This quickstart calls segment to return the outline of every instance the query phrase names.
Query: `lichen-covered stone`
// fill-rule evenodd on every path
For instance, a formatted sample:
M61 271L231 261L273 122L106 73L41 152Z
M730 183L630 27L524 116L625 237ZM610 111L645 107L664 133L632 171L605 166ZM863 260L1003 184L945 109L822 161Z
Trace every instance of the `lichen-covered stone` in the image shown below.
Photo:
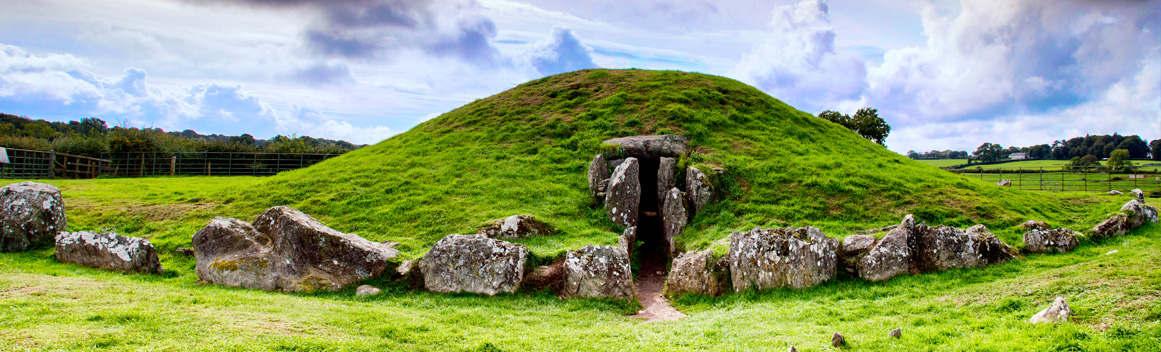
M141 238L124 236L113 233L98 233L83 231L79 232L63 232L55 237L55 256L59 261L97 268L126 272L149 273L161 273L163 269L159 261L156 250L148 240Z
M1063 297L1056 297L1053 303L1048 307L1034 315L1030 320L1031 324L1045 323L1068 322L1072 311L1070 307L1064 299Z
M529 215L513 215L503 219L495 220L488 225L480 229L478 233L483 234L491 238L508 239L518 239L531 237L552 235L555 231L550 225L538 220L533 216Z
M979 268L989 265L1002 263L1015 258L1015 250L1001 241L987 230L983 225L976 225L966 230L962 230L945 226L928 227L922 224L916 226L916 233L912 234L917 242L914 265L922 272L933 272L956 268Z
M221 285L292 292L337 291L364 279L380 276L400 252L384 244L370 241L353 234L341 233L323 225L313 218L293 208L278 206L269 209L258 217L253 226L235 219L217 218L193 236L197 273L202 280Z
M911 235L909 230L903 225L892 230L870 247L866 254L857 260L857 272L861 278L871 281L883 281L899 275L907 274L910 270L913 252L909 244Z
M1120 212L1113 215L1109 218L1095 226L1092 230L1097 237L1114 237L1122 235L1149 222L1158 222L1158 212L1155 207L1143 204L1137 199L1132 199L1120 208Z
M635 249L637 238L636 232L637 228L635 225L634 227L630 227L624 230L618 241L618 246L626 250L631 256Z
M420 262L425 287L432 292L445 293L465 292L492 295L517 292L525 275L525 264L528 254L528 249L524 246L490 238L484 235L465 235L453 234L445 237L436 243Z
M1145 197L1144 192L1140 189L1134 189L1130 191L1133 196L1139 203L1144 204L1145 202Z
M1049 229L1048 225L1042 221L1030 220L1020 225L1020 227L1026 231L1039 230L1045 230Z
M1006 187L1010 187L1012 183L1012 181L1010 180L1004 179L996 183L997 186Z
M676 166L676 161L674 158L666 157L662 157L659 161L657 175L656 190L657 202L657 206L660 207L664 204L665 198L670 189L674 188L676 184L677 171Z
M666 279L666 294L672 296L680 294L696 294L710 296L718 296L725 292L730 283L728 268L728 261L723 268L718 261L714 259L712 249L702 251L690 251L680 254L674 261Z
M1046 253L1051 252L1062 253L1066 253L1071 251L1079 245L1079 241L1075 232L1069 229L1062 228L1058 229L1034 229L1023 234L1023 240L1025 251L1032 253Z
M714 195L714 191L706 176L702 171L695 167L689 167L686 171L685 179L686 193L689 205L689 215L691 218L704 209L712 200Z
M601 154L597 154L591 162L588 169L587 177L590 195L596 202L602 200L606 191L605 187L602 187L602 181L610 179L609 165Z
M753 229L745 233L735 232L730 237L730 270L732 285L735 291L741 291L752 288L761 290L788 287L797 289L815 286L834 277L836 273L839 241L824 235L820 230L809 226L802 228Z
M866 255L874 244L876 240L873 236L867 235L851 235L843 239L841 245L841 250L838 252L840 265L844 273L853 274L857 273L858 262L862 257Z
M689 139L686 137L678 135L646 135L642 136L633 136L610 139L601 142L602 145L613 145L618 147L626 154L636 157L647 158L670 157L677 157L686 153Z
M362 297L366 297L378 295L382 292L380 289L373 286L367 285L362 285L356 288L356 296Z
M562 291L565 284L565 277L564 258L562 258L548 265L543 265L536 268L530 273L526 275L521 287L522 290L532 291L549 290L554 293L558 294Z
M602 298L631 300L636 298L636 289L631 272L628 253L622 248L614 246L599 246L589 245L581 249L567 252L565 260L565 284L561 297L566 298Z
M21 182L8 185L0 188L0 252L17 252L53 244L56 236L67 229L64 205L59 188L47 184L31 182Z
M671 188L664 194L663 203L659 203L662 209L661 213L662 229L662 233L668 253L671 255L676 251L676 240L683 230L687 223L688 219L685 208L685 201L681 191L676 188Z
M607 194L605 198L605 207L607 215L614 223L623 226L637 226L642 191L639 179L640 167L637 159L630 157L617 167L609 181Z

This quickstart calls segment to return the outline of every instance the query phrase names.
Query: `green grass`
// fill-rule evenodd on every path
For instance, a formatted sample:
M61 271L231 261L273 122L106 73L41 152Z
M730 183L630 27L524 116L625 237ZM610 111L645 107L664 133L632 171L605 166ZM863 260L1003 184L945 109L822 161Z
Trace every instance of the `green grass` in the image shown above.
M356 351L361 350L482 351L569 350L604 351L615 345L618 350L720 351L785 350L790 343L802 350L827 350L831 333L844 332L854 351L900 350L909 351L1148 351L1161 345L1161 266L1161 225L1153 224L1122 237L1097 243L1085 242L1078 251L1063 255L1037 255L989 268L900 277L881 284L845 279L802 291L781 290L735 294L719 298L688 296L675 300L675 305L690 316L674 322L644 323L622 317L632 306L593 300L559 300L543 293L496 296L442 295L408 291L389 283L373 282L387 292L373 298L356 298L351 291L319 294L285 294L198 284L191 259L162 254L167 275L125 275L55 262L51 248L23 253L0 253L0 341L6 349L93 350L143 350ZM1075 312L1071 324L1029 325L1026 320L1057 296L1065 296ZM887 339L887 330L902 327L903 339Z
M1126 193L1133 189L1141 189L1147 192L1156 192L1161 195L1161 175L1149 174L1142 178L1126 178L1128 175L1118 174L1113 174L1070 172L1065 172L985 173L971 173L971 169L965 171L962 176L982 181L995 183L1005 179L1012 181L1012 187L1025 190L1106 192L1112 190L1118 190Z
M954 166L958 165L967 164L968 159L926 159L922 160L916 160L927 165L938 167L943 167Z

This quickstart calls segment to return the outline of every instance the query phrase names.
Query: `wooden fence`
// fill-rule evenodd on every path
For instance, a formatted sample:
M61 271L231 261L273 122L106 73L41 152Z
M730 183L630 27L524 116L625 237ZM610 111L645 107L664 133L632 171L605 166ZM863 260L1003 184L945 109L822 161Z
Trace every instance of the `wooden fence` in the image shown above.
M288 153L191 152L184 153L149 152L135 153L107 153L98 158L65 154L51 151L36 151L8 148L6 152L10 163L0 163L0 178L34 179L39 178L94 178L98 176L131 177L166 176L182 175L191 176L199 175L212 176L266 176L285 171L307 167L342 154Z
M1010 183L1010 187L1023 190L1054 191L1058 192L1069 191L1095 191L1106 192L1115 190L1123 192L1127 192L1132 189L1141 189L1148 192L1156 192L1161 193L1161 172L1150 170L1115 171L1111 172L1101 167L1073 168L1066 167L1037 168L979 169L970 169L948 170L954 173L988 182L1000 182L1007 179Z

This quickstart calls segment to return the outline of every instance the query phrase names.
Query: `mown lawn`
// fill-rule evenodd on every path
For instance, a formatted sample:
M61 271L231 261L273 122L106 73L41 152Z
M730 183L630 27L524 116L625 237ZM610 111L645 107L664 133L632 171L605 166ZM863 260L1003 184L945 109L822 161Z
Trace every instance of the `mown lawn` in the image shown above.
M673 303L690 317L675 322L641 323L624 317L636 304L586 300L561 301L543 292L490 297L418 293L381 279L368 282L385 289L386 294L365 300L352 293L284 294L198 284L193 260L168 253L175 246L188 246L189 236L215 215L237 216L250 220L258 214L232 204L231 196L242 197L255 178L190 178L51 180L64 189L72 229L110 229L159 239L165 275L123 275L56 262L49 248L26 253L0 253L0 343L1 349L94 350L267 350L321 351L344 350L489 351L560 350L784 350L792 343L801 351L828 350L830 334L843 331L854 350L1039 351L1074 350L1099 351L1154 350L1161 342L1161 225L1151 225L1130 235L1097 243L1085 242L1079 251L1064 255L1031 255L1023 260L979 270L962 270L898 278L879 284L843 279L802 291L747 292L719 298L681 297ZM1061 217L1075 223L1093 223L1128 198L1065 193L1048 195L1082 203L1090 212ZM1026 320L1058 295L1066 296L1076 312L1073 323L1041 326L1027 325ZM1018 230L1003 228L994 230L1010 244L1018 244ZM816 224L827 229L861 226L837 221ZM885 333L902 326L904 339L889 340ZM345 231L349 224L324 217L324 223Z
M925 164L936 167L945 167L958 165L967 164L968 159L923 159L918 161Z
M0 341L6 350L241 350L342 351L353 350L490 351L553 350L557 351L658 350L784 351L792 343L801 351L827 350L831 333L844 332L853 350L968 351L1151 351L1161 344L1161 228L1153 224L1130 235L1100 243L1086 243L1078 252L1062 255L1032 255L1023 260L979 270L961 270L898 278L877 285L855 280L838 281L802 291L749 292L719 298L683 297L674 304L690 316L675 322L643 323L622 316L633 308L623 304L585 300L562 301L542 293L497 296L443 295L407 291L390 283L374 282L387 293L368 299L357 298L349 291L330 294L284 294L197 284L192 260L166 256L167 275L124 275L55 262L51 249L0 255ZM1065 296L1075 311L1072 324L1029 325L1027 319L1057 296ZM897 326L903 329L902 340L887 339L886 333Z

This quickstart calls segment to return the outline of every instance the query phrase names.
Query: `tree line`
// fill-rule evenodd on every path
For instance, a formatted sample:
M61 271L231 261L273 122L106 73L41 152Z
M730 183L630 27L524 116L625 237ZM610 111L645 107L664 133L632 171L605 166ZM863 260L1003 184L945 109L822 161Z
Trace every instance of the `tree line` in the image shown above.
M364 146L344 141L302 136L285 136L279 135L269 139L257 139L248 133L236 136L215 134L203 135L189 129L179 132L167 132L159 128L142 128L123 126L108 127L106 122L99 118L89 117L67 122L55 122L43 120L33 120L19 116L0 113L0 147L33 150L51 150L68 154L96 157L111 153L163 152L168 153L213 152L262 152L291 154L310 153L341 154Z
M913 159L969 159L968 163L977 162L996 162L1007 158L1014 153L1025 153L1026 159L1082 160L1097 161L1111 159L1120 150L1124 151L1119 157L1125 160L1136 159L1149 159L1161 161L1161 138L1147 143L1138 135L1122 136L1115 133L1111 135L1090 135L1063 140L1057 140L1050 144L1042 144L1025 147L1012 146L1005 148L997 143L984 142L972 154L965 151L932 151L924 153L909 151L906 155Z

